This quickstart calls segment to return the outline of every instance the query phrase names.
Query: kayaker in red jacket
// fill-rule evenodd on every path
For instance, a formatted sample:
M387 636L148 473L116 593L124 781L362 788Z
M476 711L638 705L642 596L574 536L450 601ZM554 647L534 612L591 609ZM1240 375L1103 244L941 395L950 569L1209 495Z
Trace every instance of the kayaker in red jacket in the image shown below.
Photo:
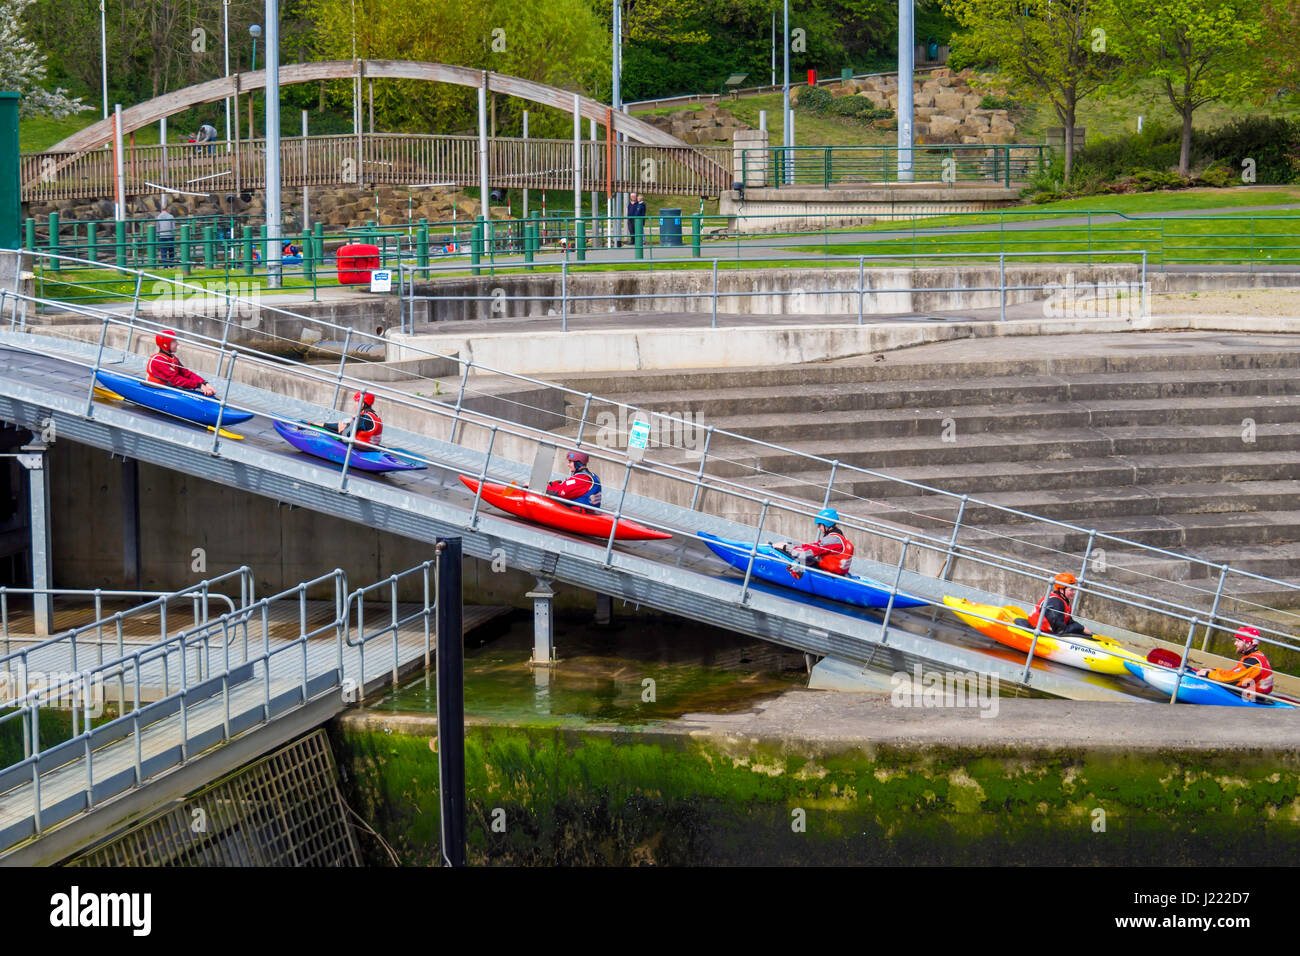
M1037 628L1039 615L1043 617L1041 632L1060 635L1077 634L1083 636L1092 636L1092 632L1072 619L1072 606L1077 590L1074 586L1078 583L1076 577L1068 572L1061 572L1055 576L1051 593L1036 606L1034 612L1029 615L1028 622L1031 628Z
M380 417L373 407L375 396L368 392L357 391L354 395L354 400L358 406L359 419L355 438L359 443L379 445L383 426ZM352 426L353 416L336 423L314 424L315 427L346 437Z
M566 456L571 468L571 476L562 481L553 481L547 485L546 494L564 499L573 505L599 508L601 504L601 486L599 478L589 470L589 456L583 451L570 451Z
M1232 669L1201 669L1196 671L1196 676L1219 682L1230 684L1242 689L1247 700L1254 700L1254 694L1272 694L1274 681L1271 666L1266 656L1260 649L1260 633L1255 627L1243 626L1234 634L1234 649L1243 657Z
M175 333L169 330L164 330L155 337L158 352L151 357L146 367L147 380L155 384L165 385L180 389L196 391L205 396L214 396L214 390L202 377L185 368L181 363L176 353L177 338Z
M793 558L796 563L789 566L789 572L796 580L802 577L803 569L810 564L826 572L839 575L848 575L854 549L847 537L838 527L839 514L833 509L822 509L814 520L818 533L817 541L793 547L787 542L774 543L773 547Z

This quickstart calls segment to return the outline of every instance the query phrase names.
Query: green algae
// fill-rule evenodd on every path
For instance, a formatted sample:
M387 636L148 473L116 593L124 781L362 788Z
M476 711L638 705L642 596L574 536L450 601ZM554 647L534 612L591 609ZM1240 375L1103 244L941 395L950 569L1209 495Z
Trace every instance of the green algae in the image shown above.
M1084 751L956 750L930 749L923 752L732 741L670 733L543 727L471 726L465 744L470 859L478 865L791 864L1047 863L1244 865L1291 860L1300 845L1300 759L1179 753L1134 755ZM432 864L438 857L437 763L428 737L359 729L345 720L334 727L334 738L354 807L392 844L405 864Z

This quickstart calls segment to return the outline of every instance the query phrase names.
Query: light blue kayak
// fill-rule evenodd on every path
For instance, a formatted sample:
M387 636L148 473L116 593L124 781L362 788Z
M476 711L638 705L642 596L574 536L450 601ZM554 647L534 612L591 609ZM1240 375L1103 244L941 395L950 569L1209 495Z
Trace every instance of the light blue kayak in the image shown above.
M1145 683L1171 697L1176 683L1178 683L1178 702L1190 704L1294 709L1294 705L1282 701L1272 702L1266 700L1246 701L1239 692L1221 683L1197 677L1190 671L1185 671L1180 682L1177 682L1177 669L1154 664L1125 661L1124 666L1134 675Z
M203 396L198 393L150 383L142 380L101 369L95 374L101 385L134 403L184 420L211 427L216 426L221 405L218 400ZM238 424L253 418L253 413L227 407L221 417L222 426Z
M885 585L852 575L837 575L809 568L797 579L790 572L797 563L782 553L766 545L760 545L753 564L754 578L817 597L868 608L885 607L889 601L889 588ZM696 533L712 552L732 567L744 574L749 564L752 544L725 539L705 532ZM894 606L901 608L920 606L931 602L901 592L895 597Z

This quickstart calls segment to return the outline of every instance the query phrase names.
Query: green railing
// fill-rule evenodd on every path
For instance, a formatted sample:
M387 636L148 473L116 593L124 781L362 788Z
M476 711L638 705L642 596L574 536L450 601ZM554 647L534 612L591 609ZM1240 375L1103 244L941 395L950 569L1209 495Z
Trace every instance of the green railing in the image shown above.
M910 156L913 181L952 184L959 182L986 182L1010 187L1027 179L1051 159L1051 147L1033 144L914 145L910 150L900 151L897 146L879 145L828 147L767 147L741 150L741 181L749 188L789 186L817 186L828 188L834 184L899 182L899 159Z
M307 234L289 227L282 240L301 247L301 260L281 264L282 288L311 291L314 299L321 288L339 286L334 256L342 245L359 242L377 246L380 267L399 275L401 266L447 265L447 271L479 276L505 270L558 268L559 262L588 263L605 268L705 268L713 258L727 260L728 269L800 263L842 266L849 257L908 256L917 267L930 257L960 255L974 261L1013 254L1021 261L1062 262L1083 251L1094 261L1133 261L1142 254L1151 266L1239 266L1251 270L1300 264L1300 215L1258 216L1209 215L1138 218L1103 210L1066 211L1006 210L907 217L866 226L836 227L834 216L823 216L822 229L809 228L808 216L773 215L641 217L630 230L627 217L530 216L526 219L431 222L421 220L387 226L370 223L328 232L319 224ZM185 277L267 285L266 226L222 217L209 220L178 220L172 244L157 236L157 221L56 223L57 246L38 236L29 220L27 237L43 240L31 247L87 262L47 259L37 269L38 293L70 302L111 300L135 296L112 267L173 271ZM740 233L738 224L762 230L761 234Z

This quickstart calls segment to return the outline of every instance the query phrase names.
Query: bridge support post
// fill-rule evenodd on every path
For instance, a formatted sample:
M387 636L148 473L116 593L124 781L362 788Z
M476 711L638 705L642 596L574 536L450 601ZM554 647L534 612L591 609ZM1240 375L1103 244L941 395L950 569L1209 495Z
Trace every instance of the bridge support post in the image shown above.
M139 487L138 462L134 459L124 459L122 468L123 486L123 569L128 586L138 590L142 585L142 558L140 532Z
M598 593L596 597L595 622L599 625L607 625L612 623L613 614L612 599L611 595Z
M554 593L549 579L538 578L536 588L526 593L526 597L532 598L534 603L534 649L529 664L534 667L551 667L555 664L554 642L553 605Z
M33 589L50 589L52 585L51 519L47 446L40 442L23 446L17 460L28 471L31 538L31 573ZM33 594L34 632L37 637L48 637L53 630L52 594Z

